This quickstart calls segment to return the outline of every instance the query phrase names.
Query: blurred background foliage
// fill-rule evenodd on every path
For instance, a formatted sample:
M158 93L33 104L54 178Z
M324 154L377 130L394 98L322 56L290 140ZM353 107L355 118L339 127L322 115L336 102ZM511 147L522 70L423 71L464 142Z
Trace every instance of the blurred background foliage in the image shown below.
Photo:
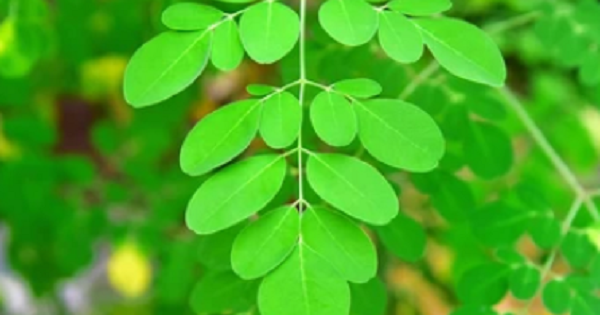
M237 280L230 270L228 250L240 226L202 239L193 235L184 225L183 215L188 198L203 180L185 177L178 168L178 151L182 140L194 122L224 103L246 97L245 86L250 83L279 84L297 79L297 53L292 53L276 66L259 66L248 61L233 73L220 73L213 69L184 93L157 106L133 112L123 101L121 81L126 62L135 49L162 29L159 13L176 0L0 0L0 227L1 231L0 300L4 314L232 314L254 314L254 284ZM426 230L427 248L424 254L408 245L392 254L382 253L382 277L389 293L389 301L366 299L382 309L376 314L359 302L353 305L353 315L379 315L387 309L390 314L445 314L458 303L455 288L462 274L471 267L489 260L490 254L482 242L503 245L504 241L472 228L470 211L489 206L492 200L517 198L520 207L550 209L550 225L561 222L574 196L535 143L530 140L517 117L495 90L456 79L440 70L407 97L437 118L448 140L448 152L440 168L433 173L417 175L389 174L401 189L401 202L414 223ZM503 50L509 67L509 85L526 99L527 111L587 188L600 187L600 6L596 1L488 0L455 0L450 15L466 19L486 28ZM407 67L387 59L375 44L350 49L336 44L319 28L314 11L310 18L309 77L325 83L361 75L377 80L384 88L384 97L399 97L427 65L428 60ZM517 242L519 253L535 261L543 261L545 252L538 248L547 238L523 237ZM576 221L576 228L590 232L590 217L582 210ZM498 303L498 310L509 310L520 303L508 295ZM240 6L201 0L229 12ZM226 283L232 284L223 295L206 293ZM369 283L369 292L383 291L383 283ZM351 154L361 149L355 144L343 149ZM532 310L545 315L538 300ZM250 150L265 149L257 139ZM307 135L308 144L317 145L314 135ZM569 269L560 260L557 273ZM309 1L311 8L321 1Z

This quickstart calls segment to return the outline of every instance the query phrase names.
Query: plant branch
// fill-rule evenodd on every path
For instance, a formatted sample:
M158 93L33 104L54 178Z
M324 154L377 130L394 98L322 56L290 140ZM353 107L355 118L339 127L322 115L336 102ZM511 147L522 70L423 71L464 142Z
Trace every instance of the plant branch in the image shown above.
M548 158L563 179L575 193L577 198L582 200L594 220L599 222L600 218L600 213L591 198L579 181L573 172L555 150L546 138L542 132L527 112L522 104L514 94L507 87L499 90L516 114L537 144Z
M306 56L305 52L306 30L306 5L307 0L300 0L300 34L299 42L300 76L299 80L300 84L299 99L300 106L303 110L305 99L305 91L307 82L306 71ZM297 145L298 153L298 196L300 211L306 205L306 201L304 199L304 192L303 183L304 179L303 152L303 146L302 131L300 131L298 137Z
M399 98L405 100L416 91L418 87L419 87L430 77L439 69L439 64L435 61L431 61L411 82L410 84L406 86L399 96Z
M541 11L535 11L531 12L516 16L504 21L491 24L483 28L486 32L493 35L505 32L508 30L525 25L537 19L541 16Z

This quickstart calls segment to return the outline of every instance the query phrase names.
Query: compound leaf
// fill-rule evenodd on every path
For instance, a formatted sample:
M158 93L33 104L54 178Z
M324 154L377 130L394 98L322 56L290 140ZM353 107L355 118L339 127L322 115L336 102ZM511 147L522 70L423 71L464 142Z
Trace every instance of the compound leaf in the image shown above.
M244 279L253 279L263 276L281 264L294 248L297 243L299 232L299 216L296 208L287 206L279 208L268 213L249 225L239 234L234 243L231 254L231 261L233 269L236 273Z
M539 270L533 267L525 265L518 268L511 273L509 282L511 291L514 296L519 299L524 300L532 299L535 295L541 282L541 274Z
M350 307L350 291L348 285L320 255L301 242L284 263L276 270L265 277L259 289L258 304L261 314L266 315L279 315L283 314L296 315L348 315Z
M355 218L374 225L383 225L388 223L397 215L399 208L397 197L393 189L384 177L372 166L355 158L337 154L312 154L309 158L307 164L307 179L311 186L321 198L336 208Z
M300 26L298 14L293 10L287 6L279 2L271 1L267 1L256 4L248 9L242 16L240 20L240 34L242 42L249 56L258 63L265 64L270 64L275 62L287 55L294 47L299 37Z
M227 228L249 217L263 208L274 198L281 188L286 172L286 162L284 157L279 155L260 155L237 163L223 169L204 182L193 196L188 205L186 213L186 221L188 228L199 234L210 234Z
M503 86L506 79L506 67L502 56L498 48L491 38L478 28L464 21L448 18L439 18L435 19L421 19L415 20L416 24L420 29L426 44L440 65L453 74L459 77L476 82L493 86Z
M379 25L379 18L377 13L368 3L363 0L329 0L320 7L318 15L320 23L325 31L335 40L347 46L357 46L365 44L371 40L375 34Z
M246 149L255 136L259 126L259 102L255 100L246 100L227 105L213 112L197 123L187 136L182 146L180 156L180 164L182 171L191 176L200 176L230 161Z
M423 53L424 45L420 32L412 22L406 17L399 13L388 11L384 11L380 13L380 26L378 35L380 44L382 48L389 57L401 63L411 63L420 59Z
M377 82L373 80L365 78L359 78L355 79L349 79L337 82L332 86L333 90L352 96L359 98L368 98L379 95L382 91L381 85Z
M205 68L209 59L212 36L212 32L206 31L197 31L193 32L164 32L146 43L135 52L125 70L124 85L125 100L134 107L143 107L152 105L165 100L180 92L193 83Z
M224 15L223 12L211 6L188 2L184 2L171 5L162 13L162 21L164 25L173 30L186 31L192 31L204 29L216 24L222 19Z
M301 128L302 120L302 109L298 100L295 96L288 92L283 91L268 98L263 105L262 114L259 131L262 137L269 146L277 149L284 148L291 145L297 138Z
M437 166L444 152L445 146L444 139L440 130L433 119L426 113L414 105L399 100L385 99L378 99L356 104L359 126L359 138L367 151L378 160L390 166L415 172L428 172Z
M377 258L374 246L364 231L354 223L341 215L322 208L310 208L303 214L302 225L302 240L308 246L316 251L336 269L342 277L349 281L359 283L364 283L376 276L377 267Z
M230 71L238 67L242 61L244 56L244 50L240 38L237 24L235 20L231 19L228 19L221 23L214 31L213 44L211 58L212 64L218 69L225 71Z
M571 303L572 301L570 289L568 285L565 281L559 280L552 280L546 284L543 290L542 295L542 300L545 306L548 310L554 314L563 314L571 308Z
M314 99L310 107L310 115L311 121L317 135L326 143L333 146L345 146L350 144L356 136L357 130L357 121L355 113L351 103L345 98L338 94L324 91L318 94Z

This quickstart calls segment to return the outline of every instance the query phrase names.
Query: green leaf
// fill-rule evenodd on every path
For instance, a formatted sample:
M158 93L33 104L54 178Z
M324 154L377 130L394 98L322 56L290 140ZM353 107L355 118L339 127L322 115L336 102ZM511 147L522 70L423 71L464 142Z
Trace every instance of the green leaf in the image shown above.
M329 0L320 7L318 15L319 21L324 30L335 40L347 46L357 46L365 44L371 40L375 34L379 25L378 13L367 3L363 0Z
M213 65L217 68L223 71L230 71L238 67L242 62L244 55L244 50L240 38L237 23L232 19L228 19L221 23L214 31L211 59Z
M350 315L385 315L388 302L387 290L385 284L378 278L374 278L365 284L350 284L351 294L351 308Z
M415 172L428 172L437 166L444 152L445 146L442 134L435 122L430 116L416 106L399 100L385 99L379 99L356 104L359 126L359 138L367 151L378 160L390 166Z
M198 244L197 253L198 260L209 269L218 271L225 270L232 270L231 256L232 248L234 241L244 226L245 224L242 223L232 227L213 234L201 237Z
M390 222L397 214L399 210L398 200L394 191L385 178L372 166L355 158L337 154L312 154L309 158L307 164L307 180L316 193L324 200L336 208L355 218L374 225L384 225Z
M188 205L186 216L186 222L189 228L198 234L210 234L231 226L253 215L264 207L274 198L281 188L286 172L286 162L284 157L279 155L263 155L250 158L225 168L204 182L193 196Z
M532 222L529 226L529 233L536 245L543 249L550 249L559 244L561 236L561 229L560 224L555 218L546 216L537 216L539 217L533 218Z
M268 98L263 104L262 115L260 125L260 133L266 144L273 148L279 149L290 146L298 137L302 123L302 108L298 100L295 96L288 92L283 91Z
M423 39L419 30L407 17L399 13L388 11L382 11L380 14L380 26L378 35L380 44L382 48L389 57L401 63L412 63L420 59L423 54L424 46Z
M586 267L595 256L598 251L592 243L586 234L573 231L570 231L565 237L561 245L561 251L567 261L572 267L579 268Z
M463 148L464 156L469 167L473 172L482 178L487 179L495 178L506 174L510 169L513 164L513 153L511 139L507 134L497 127L489 123L477 122L471 122L469 130L465 139Z
M286 261L276 270L265 277L259 289L258 300L259 309L262 315L348 315L350 307L350 291L347 283L313 250L301 242Z
M600 288L600 255L597 255L590 268L590 275L592 279L596 285L597 288Z
M410 262L415 262L421 259L425 252L427 239L425 231L421 225L411 218L401 213L387 226L378 227L376 230L377 234L382 242L389 251L401 259Z
M134 107L145 107L165 100L180 92L193 83L207 65L211 44L212 33L207 31L198 31L194 32L166 32L159 35L145 44L134 53L125 71L124 86L125 100Z
M571 294L570 289L566 282L559 280L552 280L546 284L543 290L542 295L542 300L545 306L548 310L554 314L562 314L566 312L571 309L572 298Z
M338 272L342 277L349 281L357 283L364 283L375 277L377 269L377 257L374 245L362 229L347 218L326 209L320 208L311 208L303 213L302 226L302 241L309 247L318 253L321 257L329 262Z
M234 311L235 312L242 312L251 309L253 305L257 287L256 282L243 281L231 272L220 272L218 273L210 273L204 276L193 289L190 302L192 308L196 314L221 313Z
M468 270L463 274L458 283L456 288L459 299L466 304L474 304L493 305L499 302L504 296L508 289L508 277L510 269L503 265L495 263L484 263Z
M257 4L249 8L242 16L240 22L240 33L242 42L249 56L258 63L265 64L270 64L275 62L287 55L294 47L299 37L300 27L298 14L293 10L287 6L275 1L265 1Z
M180 156L180 164L182 171L191 176L200 176L230 161L245 150L255 136L259 126L260 113L258 100L244 100L223 107L213 112L197 123L187 136L182 146Z
M426 44L440 65L453 74L459 77L476 82L493 86L503 86L506 79L506 67L502 56L498 48L491 38L478 28L466 22L460 20L447 18L438 18L436 19L421 19L415 20L416 24L420 29Z
M277 88L272 86L260 84L251 84L246 87L247 92L251 95L256 96L265 96L272 93L276 92Z
M317 135L326 143L332 146L346 146L350 144L356 136L358 127L355 113L351 103L345 98L338 94L324 91L318 94L314 99L310 107L310 116L312 124Z
M299 216L296 208L286 206L272 211L261 217L256 221L252 223L243 230L236 239L233 245L231 256L231 260L234 271L244 279L253 279L263 276L280 265L293 250L297 243L300 229Z
M592 296L574 295L571 310L571 315L597 315L600 308L600 299L596 296Z
M509 282L510 284L510 289L513 295L517 298L523 300L528 300L534 297L540 285L541 281L541 274L539 270L533 267L529 266L523 266L518 268L511 273Z
M193 31L207 28L219 22L224 16L223 12L211 6L188 2L183 2L171 5L162 13L162 21L164 25L173 30L186 31Z
M365 78L360 78L356 79L349 79L337 82L332 86L333 90L337 91L341 93L345 94L359 98L368 98L379 95L382 91L381 85L377 82L373 80Z
M449 0L429 0L425 1L421 0L394 0L388 3L388 7L393 10L401 12L408 15L419 16L425 16L437 14L449 10L452 6L452 2Z
M534 212L526 211L523 209L513 207L501 201L488 204L474 212L472 218L472 226L473 232L481 242L487 245L496 247L506 245L512 245L524 234L531 223L531 218L536 215Z

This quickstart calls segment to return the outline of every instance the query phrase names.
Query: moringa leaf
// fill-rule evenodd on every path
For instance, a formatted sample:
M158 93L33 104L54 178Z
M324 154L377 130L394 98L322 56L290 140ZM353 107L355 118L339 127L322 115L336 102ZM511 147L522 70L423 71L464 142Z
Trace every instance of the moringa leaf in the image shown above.
M204 182L193 196L188 205L186 213L186 221L188 228L198 234L210 234L227 228L246 219L263 208L274 198L281 188L286 172L286 161L282 155L271 155L256 156L232 165L223 169Z
M162 13L162 21L164 25L171 29L181 31L194 31L204 29L217 24L224 16L223 12L211 6L189 2L181 2L170 6Z
M244 100L223 107L213 112L197 123L187 136L182 146L180 156L180 164L182 171L191 176L200 176L230 161L245 150L255 136L259 126L259 100Z
M307 164L307 179L310 185L319 196L334 207L357 219L375 225L383 225L388 223L397 215L399 207L396 193L384 177L372 166L355 158L338 154L314 154L309 157Z
M363 0L327 0L320 8L318 14L319 21L325 31L335 40L347 46L357 46L365 44L371 40L375 34L379 25L378 15L374 9L367 3Z
M263 104L261 121L259 131L266 144L273 148L278 149L284 148L292 145L299 135L302 123L302 108L297 98L289 92L283 91L270 96Z
M194 82L207 65L209 57L212 38L212 32L206 31L197 31L193 32L164 32L146 43L135 52L125 70L124 87L125 100L136 108L149 106L163 101L182 91Z
M241 42L237 24L234 19L227 19L218 26L214 31L211 59L213 65L217 68L223 71L230 71L238 67L242 62L244 55L244 49Z
M266 1L254 5L247 10L242 16L240 20L240 34L243 45L250 58L261 64L270 64L279 60L289 53L294 47L299 38L300 26L298 14L293 10L287 6L279 2L271 1Z
M347 99L340 95L335 93L323 91L314 98L310 107L310 115L311 121L317 135L326 143L332 146L347 146L353 141L357 133L357 121L353 106Z

